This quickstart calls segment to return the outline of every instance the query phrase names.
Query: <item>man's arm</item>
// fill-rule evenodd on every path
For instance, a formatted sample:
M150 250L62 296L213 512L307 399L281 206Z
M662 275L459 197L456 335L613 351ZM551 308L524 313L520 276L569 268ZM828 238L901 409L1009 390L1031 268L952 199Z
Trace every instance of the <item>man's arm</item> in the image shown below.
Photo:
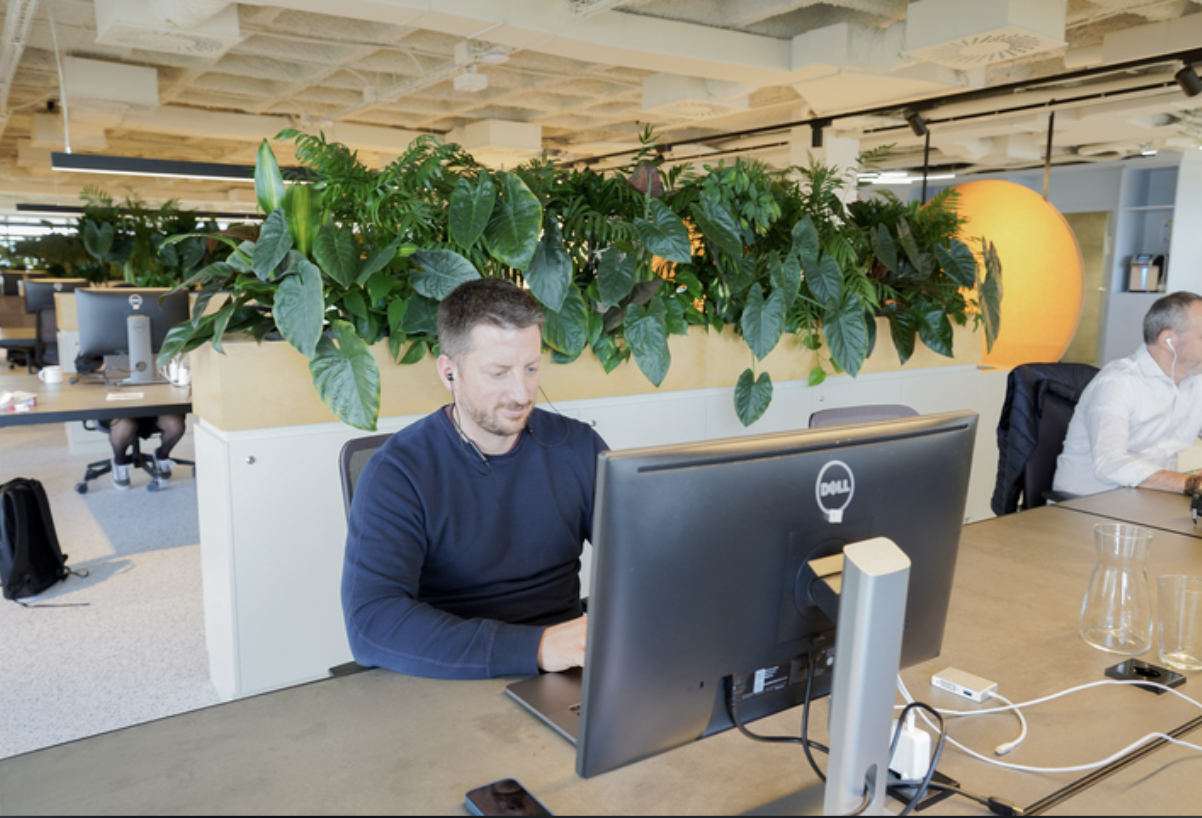
M463 619L418 601L417 597L427 546L423 522L423 505L414 487L397 468L386 462L371 462L360 478L350 514L342 581L342 601L347 634L355 660L363 665L381 667L412 675L446 678L485 678L504 675L533 675L538 671L537 658L543 627L513 625L490 619Z
M1135 411L1134 397L1123 391L1121 384L1107 382L1084 418L1090 444L1094 474L1099 481L1118 487L1136 487L1159 488L1160 478L1154 481L1157 485L1142 486L1145 482L1153 479L1157 473L1173 475L1157 465L1130 452L1130 421Z
M1159 470L1139 484L1140 488L1157 490L1176 493L1185 493L1186 485L1189 476L1183 473L1164 470Z

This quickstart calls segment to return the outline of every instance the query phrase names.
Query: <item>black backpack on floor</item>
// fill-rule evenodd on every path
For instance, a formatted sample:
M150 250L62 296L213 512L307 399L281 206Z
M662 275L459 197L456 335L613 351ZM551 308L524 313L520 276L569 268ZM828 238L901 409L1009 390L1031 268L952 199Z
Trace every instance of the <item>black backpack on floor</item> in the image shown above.
M60 549L45 490L39 481L32 479L16 478L0 486L0 576L4 598L13 600L35 595L67 577L70 572L66 565L66 557Z

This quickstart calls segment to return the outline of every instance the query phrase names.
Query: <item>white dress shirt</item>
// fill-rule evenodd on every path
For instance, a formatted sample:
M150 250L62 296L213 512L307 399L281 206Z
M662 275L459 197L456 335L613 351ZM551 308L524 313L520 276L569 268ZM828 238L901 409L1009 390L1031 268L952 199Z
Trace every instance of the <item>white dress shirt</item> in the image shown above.
M1192 376L1175 385L1142 344L1134 355L1108 363L1084 390L1070 423L1054 479L1054 489L1078 495L1088 495L1119 487L1136 487L1159 470L1177 471L1177 456L1191 447L1202 430L1202 376Z

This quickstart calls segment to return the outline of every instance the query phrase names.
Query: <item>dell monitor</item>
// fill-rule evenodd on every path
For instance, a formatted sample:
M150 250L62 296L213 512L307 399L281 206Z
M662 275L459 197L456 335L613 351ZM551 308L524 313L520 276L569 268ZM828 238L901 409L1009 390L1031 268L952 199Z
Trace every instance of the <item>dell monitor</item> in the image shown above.
M577 747L577 772L584 777L597 775L731 727L727 697L733 696L744 723L803 703L810 666L815 666L812 696L828 695L839 641L835 625L814 602L811 562L841 553L845 546L878 537L890 538L911 561L900 662L903 668L939 655L964 517L977 415L960 412L854 425L606 453L599 456L594 525L594 562Z
M113 288L78 291L76 297L80 347L79 356L86 358L105 358L105 381L113 382L124 378L127 383L165 382L157 374L154 357L171 328L189 319L189 295L186 291L172 292L165 288Z
M70 292L91 286L87 279L59 279L42 278L38 279L26 279L23 284L25 313L35 314L44 309L55 309L55 294L61 292Z

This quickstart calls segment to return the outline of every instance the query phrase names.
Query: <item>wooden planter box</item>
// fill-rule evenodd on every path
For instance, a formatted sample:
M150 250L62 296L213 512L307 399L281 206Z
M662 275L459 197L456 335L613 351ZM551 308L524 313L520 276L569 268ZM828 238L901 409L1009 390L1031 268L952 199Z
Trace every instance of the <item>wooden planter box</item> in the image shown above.
M236 431L331 422L335 420L314 389L306 358L284 341L258 343L246 337L223 340L224 356L206 345L192 353L193 412L221 430ZM630 360L608 374L590 351L569 365L554 364L546 354L540 383L554 401L641 395L734 386L740 374L755 360L741 337L729 326L719 333L692 326L687 336L670 336L672 363L667 378L657 389ZM449 402L448 393L436 374L432 356L404 367L390 362L386 341L372 348L381 372L381 418L426 414ZM807 380L819 355L801 347L787 335L765 360L754 365L757 372L769 371L775 383ZM981 356L981 338L969 328L955 327L954 358L941 357L920 343L903 369L909 370L979 363ZM902 370L885 318L877 318L877 347L861 368L864 374ZM828 351L824 345L821 354L830 373Z

